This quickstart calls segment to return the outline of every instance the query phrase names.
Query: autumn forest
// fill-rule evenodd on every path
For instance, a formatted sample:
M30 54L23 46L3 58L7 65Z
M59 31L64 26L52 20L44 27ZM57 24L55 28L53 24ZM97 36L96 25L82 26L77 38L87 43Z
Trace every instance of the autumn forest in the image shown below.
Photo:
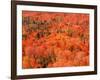
M23 11L22 14L22 67L23 69L38 68L43 68L62 67L68 67L85 66L89 66L89 14L79 13L70 13L52 12L43 12L27 11Z

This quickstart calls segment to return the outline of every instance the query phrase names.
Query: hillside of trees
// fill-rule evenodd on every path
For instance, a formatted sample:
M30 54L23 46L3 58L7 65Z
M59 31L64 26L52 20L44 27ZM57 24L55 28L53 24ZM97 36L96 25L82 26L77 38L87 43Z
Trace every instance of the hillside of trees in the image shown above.
M27 11L23 11L22 14L22 67L23 69L38 68L42 68L61 67L67 67L84 66L88 66L89 64L89 14L75 13L64 13L46 12L37 12Z

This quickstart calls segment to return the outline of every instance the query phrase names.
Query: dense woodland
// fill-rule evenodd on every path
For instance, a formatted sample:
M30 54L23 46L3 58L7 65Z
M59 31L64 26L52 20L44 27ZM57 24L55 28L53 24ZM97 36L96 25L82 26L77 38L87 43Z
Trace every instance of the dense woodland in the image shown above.
M39 12L23 11L22 14L22 67L23 69L38 68L44 68L57 67L80 66L88 66L89 64L89 14L69 13L63 13L45 12Z

